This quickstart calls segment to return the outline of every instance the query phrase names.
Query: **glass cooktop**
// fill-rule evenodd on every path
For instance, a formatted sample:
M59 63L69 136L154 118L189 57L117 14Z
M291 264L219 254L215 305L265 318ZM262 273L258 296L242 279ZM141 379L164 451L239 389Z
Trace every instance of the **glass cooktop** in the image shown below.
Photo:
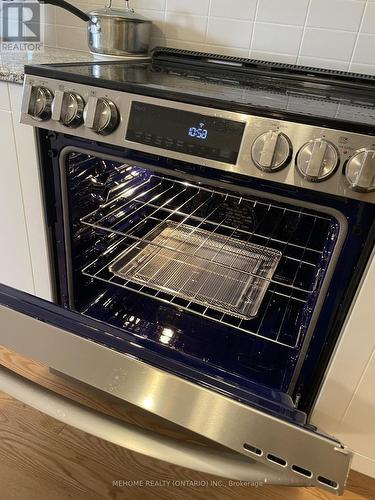
M209 105L214 101L236 109L250 108L249 112L260 108L274 114L279 118L280 114L297 115L319 119L327 118L336 121L340 121L367 126L375 126L375 81L366 81L362 88L343 82L335 83L320 77L311 79L308 73L296 77L272 71L255 72L249 71L238 71L237 65L215 64L213 68L209 64L200 66L192 64L183 64L179 61L169 63L130 61L101 61L88 63L54 64L26 67L26 73L125 91L190 102Z

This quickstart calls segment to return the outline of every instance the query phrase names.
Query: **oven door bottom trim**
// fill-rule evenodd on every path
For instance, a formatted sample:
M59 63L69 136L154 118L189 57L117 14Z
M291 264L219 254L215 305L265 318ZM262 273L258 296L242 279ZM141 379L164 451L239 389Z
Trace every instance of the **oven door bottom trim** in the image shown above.
M59 316L62 308L41 299L37 318L28 315L26 304L27 294L17 293L18 300L12 302L12 309L4 305L0 305L0 345L43 363L65 374L115 396L257 461L276 469L304 477L308 483L338 494L343 492L353 454L337 441L300 426L294 425L222 395L143 362L131 356L123 354L76 335L83 326L86 319L75 312L69 312L67 330L53 325L51 320L46 319L46 310ZM96 328L105 329L99 321ZM0 292L0 303L7 303L3 300ZM25 301L20 300L20 295L24 295Z
M263 483L269 485L302 486L309 486L309 480L284 471L279 471L256 461L248 459L237 453L183 441L132 425L101 413L53 392L17 374L6 368L0 366L0 389L20 401L64 423L133 452L143 454L158 460L166 461L182 467L226 478L253 483Z

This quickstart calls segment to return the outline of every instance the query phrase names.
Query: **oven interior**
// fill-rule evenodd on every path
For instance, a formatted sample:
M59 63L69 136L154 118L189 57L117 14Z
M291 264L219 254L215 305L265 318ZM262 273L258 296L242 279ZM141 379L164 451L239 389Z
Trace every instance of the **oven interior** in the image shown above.
M61 157L59 183L62 188L69 307L87 316L118 328L117 340L131 337L137 344L208 375L211 380L225 381L230 387L257 392L259 387L267 397L293 406L289 388L302 352L314 332L318 316L320 323L325 315L319 315L337 259L344 232L339 219L325 210L262 193L238 193L232 187L191 180L175 171L152 170L82 152L78 150ZM102 342L112 346L110 335Z

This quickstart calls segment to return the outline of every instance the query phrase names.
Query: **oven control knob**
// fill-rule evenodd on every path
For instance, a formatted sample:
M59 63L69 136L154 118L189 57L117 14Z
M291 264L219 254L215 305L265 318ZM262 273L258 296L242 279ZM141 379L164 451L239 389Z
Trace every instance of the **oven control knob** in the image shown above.
M83 120L84 100L80 95L74 92L57 90L52 104L52 113L51 118L54 120L59 121L65 126L73 128L81 124Z
M297 155L296 160L297 171L307 180L311 182L318 182L323 181L333 175L339 163L339 154L335 146L330 142L324 139L318 138L320 139L313 139L302 146Z
M345 168L345 175L351 189L361 192L369 192L375 190L375 150L368 149L364 149L357 150L354 154L348 161Z
M267 172L271 172L279 170L285 166L289 162L292 152L292 146L290 140L285 134L271 130L260 135L254 142L252 148L252 158L256 166L263 171Z
M51 116L51 106L53 98L53 94L50 90L45 87L39 86L32 86L27 89L28 97L27 108L26 113L36 120L43 121L48 120Z
M84 122L85 126L91 129L95 132L102 135L108 135L116 128L119 122L119 114L116 105L110 100L108 98L96 97L90 96L84 110Z

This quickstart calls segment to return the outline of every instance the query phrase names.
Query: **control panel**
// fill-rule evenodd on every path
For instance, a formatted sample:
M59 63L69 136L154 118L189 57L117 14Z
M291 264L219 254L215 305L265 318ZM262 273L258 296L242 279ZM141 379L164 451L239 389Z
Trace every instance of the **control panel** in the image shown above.
M361 134L217 109L98 88L27 75L25 80L21 116L21 122L58 132L73 133L77 137L92 139L157 155L258 178L369 202L375 204L375 136Z

